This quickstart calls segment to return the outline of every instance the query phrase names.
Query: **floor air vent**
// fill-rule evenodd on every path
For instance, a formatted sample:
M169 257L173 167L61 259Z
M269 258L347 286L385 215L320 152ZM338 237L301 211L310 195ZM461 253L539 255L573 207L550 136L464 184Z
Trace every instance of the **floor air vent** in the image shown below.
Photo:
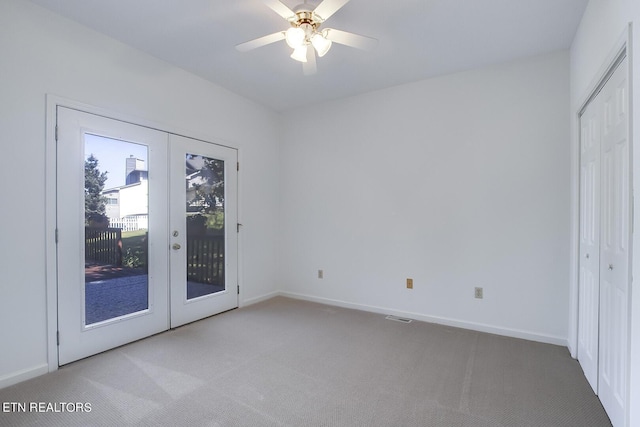
M395 321L403 323L411 323L413 319L409 319L396 316L392 315L388 315L386 318L386 319Z

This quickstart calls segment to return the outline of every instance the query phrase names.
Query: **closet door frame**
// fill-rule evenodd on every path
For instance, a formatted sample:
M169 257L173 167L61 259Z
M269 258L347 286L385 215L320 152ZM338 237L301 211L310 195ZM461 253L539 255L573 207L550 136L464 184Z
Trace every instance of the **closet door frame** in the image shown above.
M622 59L626 56L630 64L627 69L628 82L632 82L631 75L633 59L628 48L631 44L631 23L624 30L616 42L589 86L589 88L580 99L580 103L574 104L572 108L574 112L573 120L572 179L572 229L571 256L571 285L569 315L569 334L567 342L572 358L578 358L579 310L579 299L580 285L579 281L580 255L580 181L580 167L581 163L580 152L580 117L589 103L599 92ZM630 289L627 300L628 313L627 320L627 338L626 367L627 375L630 371L631 314L631 302L633 246L633 166L633 144L631 143L629 148L630 168L629 178L630 200L628 213L630 220L628 284ZM630 407L629 403L630 389L630 382L627 380L626 391L625 425L629 424ZM632 87L630 87L627 103L631 111ZM629 135L632 136L632 120L629 120Z

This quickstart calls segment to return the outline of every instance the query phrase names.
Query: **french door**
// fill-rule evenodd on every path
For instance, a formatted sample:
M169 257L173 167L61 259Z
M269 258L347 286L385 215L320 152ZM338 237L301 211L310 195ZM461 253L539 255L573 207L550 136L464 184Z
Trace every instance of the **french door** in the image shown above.
M59 359L60 365L211 315L237 307L237 191L236 150L68 108L57 107L57 259Z
M171 241L170 270L171 288L170 296L171 328L237 307L238 294L237 281L237 154L236 150L176 135L170 135L170 207Z

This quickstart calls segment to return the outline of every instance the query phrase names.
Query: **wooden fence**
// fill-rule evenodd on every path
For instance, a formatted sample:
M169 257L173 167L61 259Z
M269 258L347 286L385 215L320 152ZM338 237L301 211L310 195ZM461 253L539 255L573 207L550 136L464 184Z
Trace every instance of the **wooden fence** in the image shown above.
M224 257L225 247L224 235L212 236L189 235L187 241L187 279L194 282L224 286L225 271L224 269L225 261ZM123 262L122 245L122 230L118 228L107 228L85 227L85 261L102 264L121 266Z
M117 228L109 228L85 227L85 262L91 262L103 264L122 266L122 242L121 229Z
M224 285L224 267L225 263L224 256L224 235L213 236L189 235L187 239L187 279L195 282L207 284Z

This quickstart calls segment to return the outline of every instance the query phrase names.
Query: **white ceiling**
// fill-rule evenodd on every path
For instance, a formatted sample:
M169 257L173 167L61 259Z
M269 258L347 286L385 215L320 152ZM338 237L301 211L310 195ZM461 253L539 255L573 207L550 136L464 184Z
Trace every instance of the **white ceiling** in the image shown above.
M380 44L372 53L334 44L327 55L317 61L317 75L303 76L301 64L289 58L291 49L282 41L245 53L237 52L234 45L265 35L287 29L289 24L259 0L32 0L33 2L193 73L236 93L279 111L487 65L569 48L588 0L351 0L322 26L353 32L377 38ZM302 0L281 0L292 9ZM316 6L320 0L308 0Z

